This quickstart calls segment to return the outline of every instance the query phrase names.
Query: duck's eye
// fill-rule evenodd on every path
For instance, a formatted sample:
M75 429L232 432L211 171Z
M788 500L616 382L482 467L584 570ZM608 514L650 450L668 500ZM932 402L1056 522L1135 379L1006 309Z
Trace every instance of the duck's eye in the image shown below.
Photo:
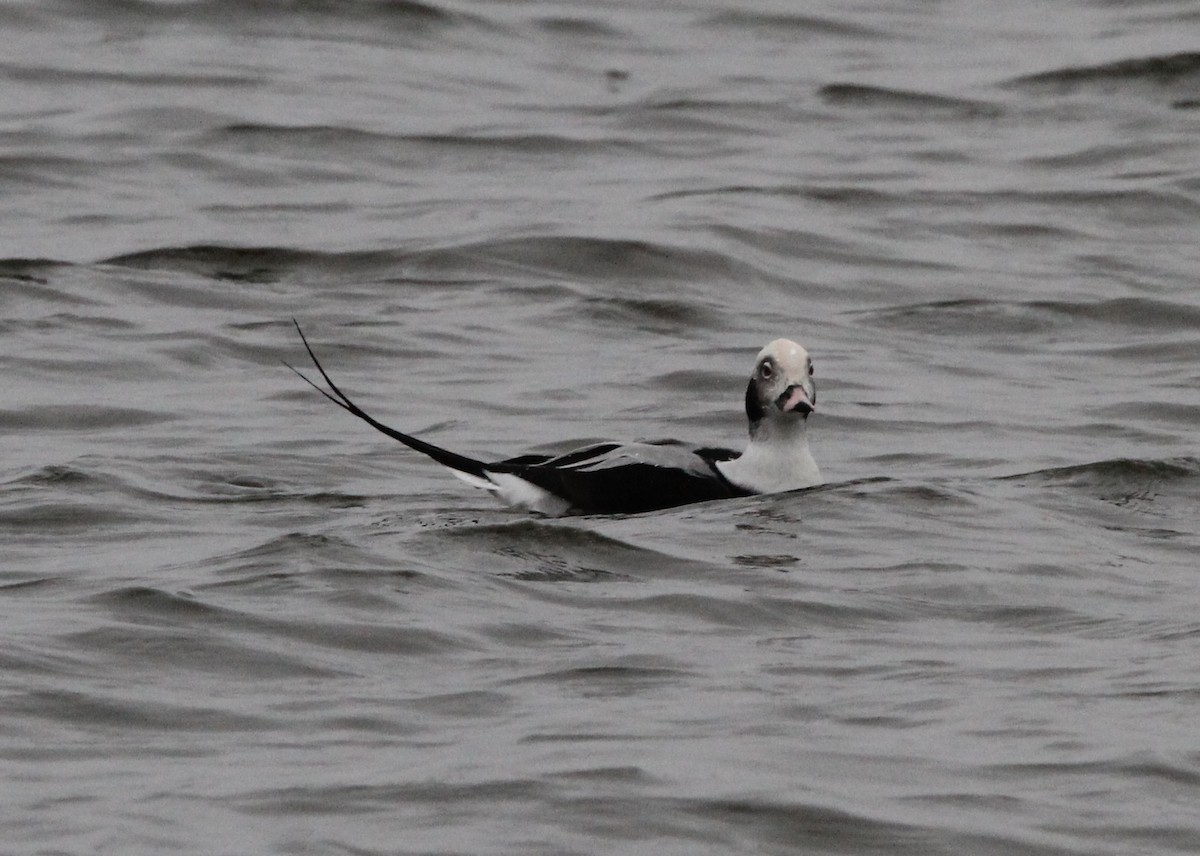
M812 363L810 361L808 368L808 374L810 377L814 375L814 367Z
M764 361L759 368L759 374L762 379L766 380L771 378L773 374L773 367L770 361Z

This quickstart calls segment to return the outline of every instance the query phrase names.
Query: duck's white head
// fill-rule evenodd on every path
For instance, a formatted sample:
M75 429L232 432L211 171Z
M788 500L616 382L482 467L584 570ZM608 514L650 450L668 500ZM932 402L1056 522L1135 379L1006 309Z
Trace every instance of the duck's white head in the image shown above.
M755 435L765 423L785 425L803 422L815 409L816 395L812 359L803 347L788 339L777 339L766 346L759 352L746 392L745 404L751 435Z

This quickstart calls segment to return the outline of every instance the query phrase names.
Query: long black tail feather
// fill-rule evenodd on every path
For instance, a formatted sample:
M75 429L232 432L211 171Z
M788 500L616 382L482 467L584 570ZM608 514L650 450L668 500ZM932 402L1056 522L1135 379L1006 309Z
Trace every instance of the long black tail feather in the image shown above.
M298 322L293 318L293 322L304 346L315 367L328 386L330 391L325 390L289 363L283 363L293 372L327 399L384 434L452 469L481 478L487 478L486 465L481 461L449 451L392 428L378 421L355 404L336 384L326 372L308 342Z

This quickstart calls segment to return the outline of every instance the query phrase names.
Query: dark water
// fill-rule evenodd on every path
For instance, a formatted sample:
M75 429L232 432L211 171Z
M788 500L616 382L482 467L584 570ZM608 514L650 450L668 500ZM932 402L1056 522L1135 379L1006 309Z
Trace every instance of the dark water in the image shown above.
M4 853L633 853L1180 854L1200 851L1200 514L1200 17L1192 3L941 4L638 4L62 0L0 5L0 244L0 546L0 826ZM382 419L468 453L504 455L586 439L674 436L728 446L742 441L741 393L755 350L777 335L799 339L815 354L821 408L810 427L826 487L624 518L539 519L501 508L322 401L281 365L304 359L290 317L296 316L348 392Z

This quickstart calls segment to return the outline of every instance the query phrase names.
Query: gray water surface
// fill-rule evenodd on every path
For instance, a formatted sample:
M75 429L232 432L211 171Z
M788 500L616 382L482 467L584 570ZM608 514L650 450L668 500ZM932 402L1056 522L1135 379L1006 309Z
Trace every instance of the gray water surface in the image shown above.
M0 826L4 853L707 854L1189 854L1199 851L1200 549L1200 18L1190 3L862 4L469 2L90 2L1 3L0 120ZM325 402L282 365L306 359L290 318L296 316L337 382L379 419L466 454L503 457L589 440L674 437L721 446L744 442L743 389L755 352L778 335L800 340L814 354L820 399L809 430L826 486L630 517L542 519L502 507Z

